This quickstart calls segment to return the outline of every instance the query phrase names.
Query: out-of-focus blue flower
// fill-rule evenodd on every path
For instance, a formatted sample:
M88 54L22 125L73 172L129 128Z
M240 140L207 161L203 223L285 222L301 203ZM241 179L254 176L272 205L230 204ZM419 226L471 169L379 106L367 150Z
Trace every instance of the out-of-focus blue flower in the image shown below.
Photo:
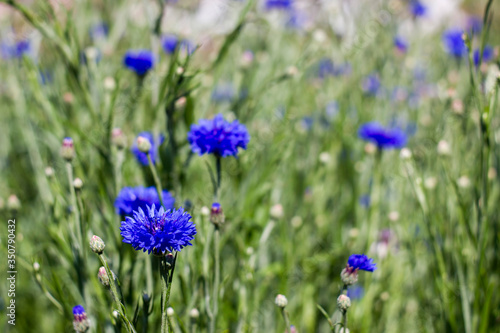
M192 151L200 155L207 154L213 154L219 157L233 156L237 156L238 152L238 148L246 149L250 138L247 128L236 119L231 124L223 118L222 114L218 114L215 118L208 120L204 119L200 120L199 124L193 124L188 134L188 142L190 143Z
M169 54L173 54L178 46L180 49L180 51L187 52L188 54L192 54L193 53L195 49L195 45L193 43L186 39L180 40L179 37L173 34L167 34L163 36L162 37L162 46L165 53Z
M370 122L361 126L358 132L359 137L365 141L369 141L377 145L379 149L401 148L405 146L407 141L407 137L404 131L398 128L386 128L377 122Z
M462 30L458 29L450 29L445 31L443 35L443 41L446 51L451 55L456 58L460 58L467 53L467 48L462 37Z
M145 212L148 206L157 205L157 208L161 206L160 200L158 196L156 188L153 186L145 188L145 187L140 186L138 187L125 187L121 189L114 203L117 213L124 216L126 215L131 216L134 211L138 211L138 208L142 208ZM163 190L162 193L162 197L165 209L173 209L175 200L168 191Z
M149 50L142 49L144 50L131 50L127 51L124 57L123 61L125 66L129 69L133 71L140 76L145 76L150 69L154 66L154 57L153 53Z
M304 27L306 22L307 22L307 18L304 13L296 10L290 10L286 24L288 28L296 29L300 29Z
M21 40L16 42L10 43L5 41L0 44L0 52L3 59L19 59L26 55L29 56L32 50L30 40Z
M351 69L351 65L348 63L339 64L335 65L332 60L327 58L322 58L318 64L318 74L317 74L319 78L323 79L329 76L336 76L347 75L350 73Z
M494 55L494 51L492 47L488 45L486 45L483 50L482 59L481 63L482 62L488 62L492 60ZM476 49L473 54L473 60L474 64L476 67L479 66L480 54L480 50L478 49Z
M326 117L329 121L333 121L334 117L335 118L339 111L339 105L337 101L331 101L326 105L325 112Z
M139 133L131 149L132 152L135 156L139 163L146 166L149 164L148 158L146 153L141 152L137 146L137 138L142 137L146 138L151 144L151 148L149 154L153 164L157 163L156 162L158 145L159 146L164 142L164 136L160 135L159 139L155 140L153 135L149 132L146 131Z
M304 116L301 120L301 125L304 130L308 131L312 129L314 122L314 118L310 116Z
M347 296L352 299L354 300L356 299L360 299L363 297L364 293L364 288L360 286L356 285L352 286L350 286L347 291Z
M425 15L427 11L427 7L417 0L412 0L410 3L410 10L413 16L418 17L425 16Z
M381 87L381 83L379 78L377 75L373 74L366 77L365 78L362 83L362 90L367 94L375 96L379 93Z
M266 0L265 4L265 8L268 10L276 9L287 10L292 8L293 4L293 0Z
M481 17L474 16L470 16L467 23L467 31L472 31L472 34L475 35L479 34L481 32L483 24L483 21Z
M355 269L367 271L372 272L377 269L375 262L374 264L372 258L369 258L365 255L353 254L349 257L348 261L348 265L353 268Z
M233 84L231 83L222 83L217 85L216 85L212 93L211 97L214 102L229 102L233 101L236 95L235 89Z
M402 53L406 53L408 48L408 44L406 40L399 36L398 36L394 38L394 45L397 50Z
M186 246L190 245L196 233L196 227L191 221L191 215L187 213L181 208L177 210L165 210L162 206L159 210L153 205L145 211L140 208L133 213L133 217L126 217L126 220L121 222L120 232L124 243L131 244L135 250L141 250L149 254L153 252L158 255L174 251L179 251Z
M367 208L370 206L371 199L369 194L364 194L359 198L359 202L362 207Z
M92 40L101 40L107 38L107 37L109 33L109 28L107 24L103 22L90 26L89 30L89 34Z

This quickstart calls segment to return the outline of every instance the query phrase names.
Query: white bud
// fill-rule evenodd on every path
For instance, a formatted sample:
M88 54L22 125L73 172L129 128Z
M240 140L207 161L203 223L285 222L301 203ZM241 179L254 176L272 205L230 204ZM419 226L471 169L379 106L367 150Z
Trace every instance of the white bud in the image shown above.
M425 179L424 185L427 189L431 190L435 188L437 184L437 178L435 177L429 177Z
M209 216L211 211L208 207L204 206L202 207L201 207L200 211L201 215L205 216Z
M33 264L33 268L35 272L38 272L40 269L40 264L38 262L34 262Z
M167 316L172 317L174 314L175 313L173 308L172 307L168 307L166 311L167 315Z
M395 211L391 211L388 216L389 220L393 222L397 221L398 219L399 221L399 212Z
M368 142L370 143L366 143L364 149L366 153L371 155L375 153L377 150L377 146L375 144Z
M184 68L182 67L178 67L176 70L176 74L178 75L182 75L184 72Z
M320 152L319 158L320 162L325 163L323 164L328 164L331 160L331 155L327 152L322 152L321 154Z
M83 185L83 181L79 178L75 178L73 182L73 185L76 190L80 190L81 189Z
M406 160L410 159L412 157L412 153L410 149L406 148L402 148L400 152L400 157L401 159Z
M467 188L469 187L471 183L469 178L468 177L464 175L465 176L461 176L457 181L458 186L462 188Z
M198 319L200 314L198 309L194 308L192 309L191 310L189 314L192 319Z
M298 74L298 70L297 67L293 66L289 66L286 71L288 73L286 74L293 77L296 76Z
M451 151L450 147L447 141L443 140L440 140L437 146L437 151L439 155L446 156L450 155Z
M284 295L280 294L278 294L275 299L275 305L281 308L282 308L286 307L287 303L287 299Z
M295 216L291 219L291 223L292 227L297 229L298 228L303 225L303 219L299 216Z
M278 219L282 218L284 214L283 210L283 206L280 204L276 204L272 206L270 212L272 218Z
M149 152L151 148L151 143L147 138L140 136L137 139L136 144L137 142L137 147L139 150L140 151L144 153L149 153Z
M55 172L53 168L51 167L46 167L45 169L45 173L46 177L50 178L51 177L53 176Z
M114 78L112 77L106 77L104 80L103 85L104 83L104 88L109 91L111 91L115 90L116 86L116 82Z

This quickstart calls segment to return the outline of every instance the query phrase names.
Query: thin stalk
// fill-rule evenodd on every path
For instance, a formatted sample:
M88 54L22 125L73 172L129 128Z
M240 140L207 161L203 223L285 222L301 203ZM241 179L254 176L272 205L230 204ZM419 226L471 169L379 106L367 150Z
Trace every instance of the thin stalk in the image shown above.
M162 188L161 183L159 178L155 167L152 161L151 157L149 153L147 153L148 160L150 169L152 173L154 180L155 184L159 199L160 199L161 206L164 207L162 193Z
M162 295L161 300L162 308L161 333L168 333L172 332L172 327L167 315L167 309L170 304L169 302L172 284L173 276L177 254L176 252L172 266L170 266L166 259L166 256L162 256L160 262L160 273L162 281Z
M215 332L217 315L218 311L218 301L220 278L220 247L219 249L220 241L220 233L219 229L216 225L214 228L214 273L213 298L212 317L210 321L210 331L211 333Z
M75 220L75 225L78 244L80 255L82 252L83 244L81 231L81 227L80 214L78 206L76 197L76 193L73 184L73 170L71 162L66 162L66 166L69 186L71 199L71 204L74 210Z
M219 197L219 193L221 184L221 158L220 156L216 156L216 168L217 180L216 187L214 193L214 201L217 202L218 202Z
M286 311L284 307L280 309L285 323L285 333L289 333L290 331L290 324L288 316L288 313Z
M117 307L117 311L118 311L123 322L126 326L128 332L132 333L136 333L136 331L129 319L127 318L126 309L122 302L121 302L119 294L114 280L114 276L110 269L106 259L103 254L99 254L99 258L102 264L105 268L110 282L110 288L113 299Z
M347 311L343 311L342 326L343 324L343 333L346 333L347 331Z

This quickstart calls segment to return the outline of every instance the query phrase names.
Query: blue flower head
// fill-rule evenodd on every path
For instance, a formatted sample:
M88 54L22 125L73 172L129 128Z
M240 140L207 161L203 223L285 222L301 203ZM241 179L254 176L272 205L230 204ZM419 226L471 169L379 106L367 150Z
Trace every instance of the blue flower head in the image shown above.
M458 29L451 29L444 32L443 37L443 41L446 51L451 55L456 58L460 58L467 53L467 48L462 37L462 30Z
M293 4L293 0L266 0L265 5L265 9L268 10L276 9L283 10L288 10L292 8Z
M348 266L354 269L355 270L362 270L372 272L377 269L375 262L374 264L372 258L369 258L365 255L353 254L349 257L348 262Z
M30 40L21 40L16 42L11 43L7 42L2 42L0 45L0 51L2 58L7 59L20 59L25 55L29 56L32 50Z
M135 250L141 250L148 253L163 254L174 251L179 251L186 246L190 245L196 233L196 227L191 221L191 215L187 213L181 208L177 210L166 210L162 207L157 211L154 204L145 211L141 208L134 212L133 217L126 217L126 220L121 222L121 234L124 243L131 244Z
M74 316L78 316L84 314L85 314L85 310L82 305L77 305L73 307L73 314Z
M190 143L192 151L200 155L207 154L213 154L219 157L237 156L238 152L238 148L246 149L250 136L245 126L236 120L230 123L223 118L222 114L218 114L216 117L210 120L200 120L199 124L193 124L188 134L188 142Z
M163 143L164 137L160 135L159 139L155 141L153 134L149 132L145 131L140 133L137 137L145 137L151 144L151 148L149 152L153 165L156 163L158 146ZM146 166L149 164L147 154L140 151L137 145L137 138L134 140L134 144L131 149L132 152L135 156L139 163Z
M410 3L410 10L413 16L418 17L425 16L425 15L427 11L427 7L417 0L412 0Z
M398 36L394 38L394 45L396 49L402 53L406 53L408 48L408 44L407 41L403 39L404 38Z
M175 51L177 47L178 42L178 38L176 35L172 34L167 34L162 37L162 46L164 51L168 54L173 54Z
M73 309L73 317L74 315L73 323L73 327L76 332L85 332L87 331L89 327L89 323L84 308L80 305L76 305Z
M149 50L130 50L126 52L123 61L125 66L129 69L133 71L140 76L145 76L150 69L154 66L154 57L153 53Z
M379 149L401 148L405 146L407 141L407 136L404 131L398 128L386 128L377 122L370 122L361 126L358 132L359 137L365 141L369 141L377 145Z
M374 74L373 74L366 77L365 78L362 83L362 89L366 94L371 95L377 95L381 88L381 84L380 80L378 76Z
M482 61L480 62L488 62L493 59L494 53L494 51L492 47L488 45L486 45L483 50ZM480 49L476 49L473 54L473 60L474 64L476 67L479 66L480 53Z
M92 40L100 40L104 39L108 36L109 32L109 28L107 24L103 22L90 26L89 30L89 34Z
M141 208L145 211L148 206L156 205L157 207L161 206L160 200L158 196L156 188L153 186L147 188L140 186L135 188L127 187L122 188L114 203L117 213L124 216L132 216L133 212ZM163 202L165 209L173 209L175 200L168 191L162 191Z
M473 16L472 16L468 18L467 27L467 31L472 31L472 34L475 35L479 34L482 31L483 21L481 17Z

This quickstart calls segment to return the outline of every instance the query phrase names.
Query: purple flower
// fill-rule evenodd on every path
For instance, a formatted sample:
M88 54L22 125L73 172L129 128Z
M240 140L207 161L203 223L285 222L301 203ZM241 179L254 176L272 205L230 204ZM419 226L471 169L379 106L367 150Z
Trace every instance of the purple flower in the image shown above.
M377 122L370 122L361 126L358 132L359 137L363 140L372 142L377 145L379 149L401 148L405 146L407 141L407 137L404 131L398 128L386 128Z
M147 208L146 212L141 208L134 212L133 217L126 217L126 220L121 222L121 234L124 243L131 244L135 250L141 250L148 253L163 254L174 251L179 251L186 246L190 245L196 233L196 227L191 221L191 215L187 213L181 208L177 210L165 210L162 206L158 211L153 204L152 206Z
M394 38L394 45L396 49L402 53L406 53L408 48L408 44L406 40L405 40L401 37L398 36Z
M467 49L462 37L462 30L458 29L451 29L444 32L443 37L443 41L446 51L451 55L456 58L460 58L466 54Z
M162 37L162 42L163 50L168 54L173 54L175 51L177 47L178 42L178 38L176 35L172 34L167 34Z
M160 135L159 139L155 141L152 133L146 131L139 133L138 137L143 137L147 139L151 144L151 148L149 154L153 164L157 163L156 162L158 146L162 144L164 139L163 135ZM141 152L137 146L137 137L135 141L134 139L134 144L131 149L132 152L135 156L139 163L146 166L150 164L149 163L148 158L146 153Z
M147 188L140 186L138 187L126 187L122 188L114 203L117 213L124 216L126 215L131 216L134 211L138 211L139 208L146 210L148 206L156 205L157 207L161 206L160 200L158 196L156 188L153 186ZM173 209L175 200L168 191L162 191L162 196L165 209Z
M74 318L73 323L74 330L77 332L85 332L89 329L89 324L85 310L82 305L76 305L73 309L73 314Z
M13 43L3 42L0 45L0 53L3 59L20 59L25 55L29 56L31 53L32 47L31 49L31 44L29 40L22 40Z
M142 49L144 50L131 50L127 51L124 57L123 61L125 66L129 69L133 71L140 76L145 76L150 69L154 66L154 57L152 52L149 50Z
M354 254L349 257L348 262L348 266L356 270L362 270L372 272L377 269L375 262L374 264L372 258L369 258L365 255Z
M266 10L270 10L274 9L285 10L291 9L293 5L293 0L266 0L265 5Z
M373 95L373 96L377 95L380 90L381 86L380 80L377 75L373 74L366 77L365 78L362 83L362 89L366 94Z
M488 45L486 45L483 50L482 59L481 63L482 62L488 62L493 59L494 53L494 51L492 47ZM476 67L479 66L480 61L480 50L478 49L476 49L473 54L473 60L474 64Z
M417 0L412 0L410 3L410 10L413 16L418 17L425 16L425 15L427 11L427 7Z
M210 120L200 120L199 124L193 124L188 134L188 142L190 143L192 151L200 155L207 154L213 154L219 157L233 156L237 156L238 152L238 148L246 149L250 138L246 127L235 119L231 124L223 118L222 114L218 114L216 117Z

